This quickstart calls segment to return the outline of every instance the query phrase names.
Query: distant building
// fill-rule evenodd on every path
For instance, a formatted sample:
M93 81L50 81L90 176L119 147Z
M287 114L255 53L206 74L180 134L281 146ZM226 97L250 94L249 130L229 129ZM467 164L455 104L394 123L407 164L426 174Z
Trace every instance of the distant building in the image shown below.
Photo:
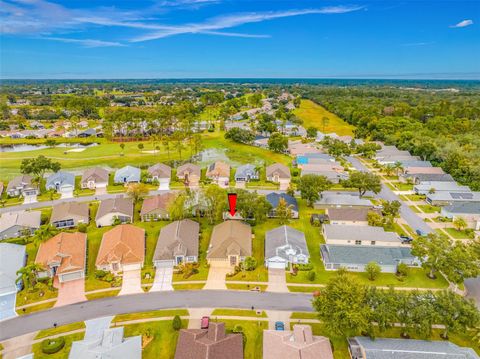
M47 190L53 190L61 194L63 198L69 198L73 197L75 186L75 175L72 173L61 171L59 171L49 176L46 180L46 186L45 186Z
M159 190L169 190L170 186L171 176L171 167L162 163L158 163L148 168L148 173L150 176L152 181L157 181L159 184Z
M251 180L258 180L259 178L259 174L254 165L250 164L246 164L246 165L239 166L236 170L235 175L235 181L238 182L248 182Z
M14 178L8 183L6 191L8 195L13 197L18 196L24 196L22 197L31 196L35 196L38 194L38 190L37 186L32 183L33 177L29 175L22 175Z
M106 188L108 184L109 178L109 172L101 167L96 167L85 170L82 176L81 183L81 188L86 189Z
M289 187L291 179L290 169L286 166L279 163L275 163L266 167L266 180L272 182L280 184L280 190L285 190Z
M283 199L291 210L292 218L295 219L299 218L299 211L298 204L296 198L285 193L279 193L273 192L266 195L266 200L271 204L272 208L268 214L268 217L272 218L277 217L276 211L281 199Z
M206 177L212 180L213 183L215 183L221 187L224 188L228 187L230 176L230 166L226 163L221 161L217 161L208 167L206 173Z

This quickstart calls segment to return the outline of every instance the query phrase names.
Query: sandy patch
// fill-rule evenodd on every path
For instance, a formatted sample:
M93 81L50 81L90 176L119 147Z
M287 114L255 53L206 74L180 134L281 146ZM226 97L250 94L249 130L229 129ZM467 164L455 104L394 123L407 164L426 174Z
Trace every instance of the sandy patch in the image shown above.
M146 151L142 151L142 153L151 154L155 154L159 152L160 151L154 150L148 150Z
M74 148L76 149L72 149L65 151L68 152L81 152L85 151L86 148Z

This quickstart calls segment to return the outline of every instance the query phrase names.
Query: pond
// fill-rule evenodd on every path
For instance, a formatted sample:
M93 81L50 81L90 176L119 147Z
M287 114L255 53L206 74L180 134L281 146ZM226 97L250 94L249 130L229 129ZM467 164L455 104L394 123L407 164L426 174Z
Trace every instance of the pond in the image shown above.
M0 152L24 152L44 149L49 148L53 148L43 144L15 144L13 145L0 145ZM59 148L69 148L67 149L76 148L86 148L95 146L99 145L96 143L61 143L52 147Z

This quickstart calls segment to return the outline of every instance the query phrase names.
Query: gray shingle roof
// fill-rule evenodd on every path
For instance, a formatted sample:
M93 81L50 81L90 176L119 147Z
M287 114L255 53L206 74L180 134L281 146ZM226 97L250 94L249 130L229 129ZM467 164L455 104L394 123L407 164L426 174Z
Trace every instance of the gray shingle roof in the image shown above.
M446 212L452 213L471 214L480 214L480 202L458 202L444 207L443 210Z
M16 285L15 283L18 276L17 276L16 272L24 265L25 261L25 257L26 247L21 245L6 243L0 243L0 296L4 294L10 293L16 291Z
M323 193L321 198L315 204L326 205L330 205L335 206L333 205L354 206L373 206L369 199L361 198L357 194L340 193Z
M281 193L271 192L273 193L269 193L266 197L267 201L271 204L273 208L275 208L279 205L280 198L283 198L287 204L292 206L292 210L299 212L298 211L298 205L297 200L293 197L285 193Z
M54 173L47 178L46 183L46 188L49 189L54 189L56 188L56 184L58 183L60 187L68 185L74 187L75 185L75 175L71 173L62 171L57 171L59 172Z
M100 205L97 212L96 219L97 220L109 213L118 212L128 216L133 217L133 203L132 199L128 198L124 198L118 197L120 198L108 199L101 201Z
M342 225L338 224L323 224L323 231L325 235L325 239L328 244L328 240L357 240L366 241L387 242L396 242L401 243L398 235L394 232L386 232L382 227L370 226Z
M239 166L236 170L235 175L235 179L240 178L247 178L248 176L253 177L254 177L258 176L258 172L256 170L255 166L251 164L247 164L245 165Z
M139 182L141 177L141 170L138 168L131 166L128 165L122 168L121 168L115 172L114 179L115 182L124 182L124 178L126 182Z
M321 248L324 260L328 263L347 264L358 264L362 265L374 261L380 265L394 265L398 264L398 261L410 261L414 259L409 248L405 247L388 247L366 246L338 245L323 245L322 243Z
M52 212L50 220L50 223L52 223L63 220L71 219L82 220L86 223L90 222L89 221L89 207L88 203L68 202L64 202L53 206Z
M198 256L199 232L199 223L196 222L189 219L184 219L184 220L172 222L163 228L160 232L157 243L153 259L154 260L174 259L174 254L181 254L185 256Z
M308 248L306 242L304 233L286 225L283 225L267 232L265 240L265 258L267 259L276 256L281 257L288 261L290 256L302 254L309 256Z
M26 227L34 229L39 229L41 222L41 211L16 211L14 212L9 212L3 213L0 219L0 233L12 227L17 225L22 227Z

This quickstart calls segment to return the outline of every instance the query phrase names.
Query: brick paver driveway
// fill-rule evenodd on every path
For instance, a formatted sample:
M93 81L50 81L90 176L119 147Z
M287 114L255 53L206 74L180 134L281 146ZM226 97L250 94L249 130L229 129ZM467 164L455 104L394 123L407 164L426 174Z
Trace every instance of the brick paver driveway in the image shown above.
M85 296L85 278L79 279L57 284L55 285L58 289L58 296L57 301L54 306L56 307L75 303L80 302L87 300Z

